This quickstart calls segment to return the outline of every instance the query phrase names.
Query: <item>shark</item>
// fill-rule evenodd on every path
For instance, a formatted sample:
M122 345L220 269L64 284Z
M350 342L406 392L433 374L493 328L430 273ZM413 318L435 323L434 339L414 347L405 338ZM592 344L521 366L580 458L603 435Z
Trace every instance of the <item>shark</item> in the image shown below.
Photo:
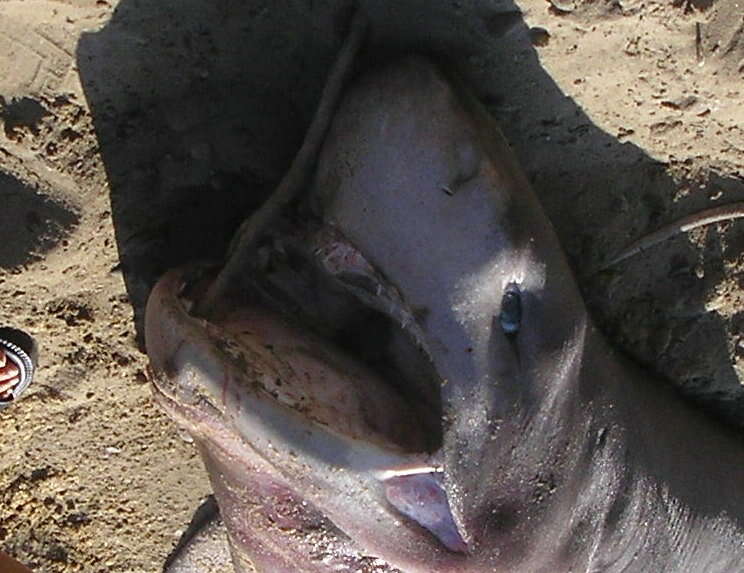
M155 400L194 439L211 479L226 537L214 537L222 552L227 538L234 572L345 572L729 572L744 565L744 445L731 430L679 397L671 388L612 348L593 324L553 228L496 123L453 71L422 56L409 56L378 65L353 79L333 117L305 197L273 223L246 262L240 286L208 317L195 311L218 272L213 265L196 263L167 272L152 290L146 310L146 341Z

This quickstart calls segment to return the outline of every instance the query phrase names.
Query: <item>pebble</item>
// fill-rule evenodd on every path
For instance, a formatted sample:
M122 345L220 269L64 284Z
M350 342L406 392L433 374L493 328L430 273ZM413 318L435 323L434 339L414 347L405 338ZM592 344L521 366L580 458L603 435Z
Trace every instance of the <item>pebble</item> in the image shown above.
M573 12L576 8L576 4L571 0L550 0L550 3L553 9L559 13L569 13Z
M540 27L533 27L529 29L529 37L532 44L537 47L543 47L548 45L550 39L550 35L548 31L544 28Z

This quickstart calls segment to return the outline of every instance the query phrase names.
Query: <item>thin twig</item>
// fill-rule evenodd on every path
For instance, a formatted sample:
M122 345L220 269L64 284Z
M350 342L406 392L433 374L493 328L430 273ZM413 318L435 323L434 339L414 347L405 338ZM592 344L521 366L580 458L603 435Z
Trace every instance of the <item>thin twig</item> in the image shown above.
M352 21L350 30L333 66L323 90L316 112L300 149L287 172L274 192L259 209L243 222L236 233L231 245L226 263L196 307L196 314L207 318L216 310L219 303L235 280L244 271L251 256L251 252L266 229L309 183L316 160L339 101L342 90L350 75L356 55L362 46L367 26L367 18L359 8Z
M604 264L599 270L605 270L662 242L680 233L685 233L702 226L720 222L744 218L744 202L735 202L729 204L713 207L681 218L637 239L617 255Z

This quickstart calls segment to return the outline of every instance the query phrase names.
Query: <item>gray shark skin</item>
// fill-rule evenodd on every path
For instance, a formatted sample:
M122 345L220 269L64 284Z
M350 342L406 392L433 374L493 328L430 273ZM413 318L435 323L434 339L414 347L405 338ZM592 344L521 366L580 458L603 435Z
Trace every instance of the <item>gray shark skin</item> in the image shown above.
M296 216L280 221L246 273L244 289L218 318L198 319L189 312L212 275L200 266L170 271L153 289L146 312L146 335L156 399L171 417L190 432L202 453L228 533L235 570L264 571L547 572L724 572L740 570L744 564L744 445L725 429L682 401L668 388L615 353L593 327L556 236L495 123L456 81L425 58L411 57L362 75L347 92L321 153L311 194Z

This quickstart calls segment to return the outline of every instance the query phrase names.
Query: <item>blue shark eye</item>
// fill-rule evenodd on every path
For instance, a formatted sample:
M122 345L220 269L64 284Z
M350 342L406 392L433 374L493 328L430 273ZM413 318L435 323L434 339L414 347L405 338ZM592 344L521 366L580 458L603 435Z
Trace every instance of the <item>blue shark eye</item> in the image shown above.
M499 319L501 327L504 333L512 335L516 334L520 330L522 312L520 291L517 285L512 283L507 286L502 297Z

